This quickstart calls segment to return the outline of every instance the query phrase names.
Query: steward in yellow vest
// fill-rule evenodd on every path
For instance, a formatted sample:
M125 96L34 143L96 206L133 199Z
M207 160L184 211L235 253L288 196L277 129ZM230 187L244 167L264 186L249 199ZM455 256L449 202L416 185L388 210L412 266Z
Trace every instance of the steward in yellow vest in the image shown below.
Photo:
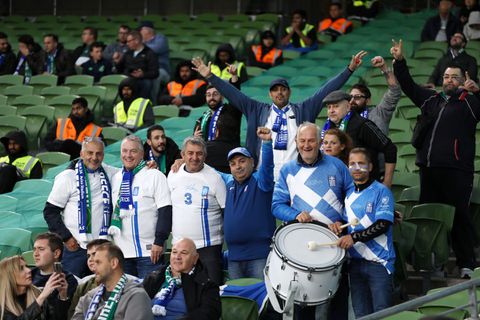
M119 96L122 100L113 107L114 121L115 124L126 128L134 132L140 129L154 124L154 118L151 100L145 98L137 97L138 90L136 81L132 78L129 78L122 81L119 86Z
M283 53L281 49L276 48L275 36L273 32L269 30L265 30L261 35L261 40L260 44L251 46L251 50L249 50L249 65L259 67L263 69L268 69L272 67L283 63Z
M228 64L235 64L237 67L237 74L239 78L239 84L244 82L248 80L248 77L245 64L236 60L235 52L231 44L227 43L218 46L216 53L214 62L211 66L211 72L217 76L224 80L229 81L232 75L228 71Z
M36 178L38 179L42 177L42 165L39 159L29 155L26 134L22 131L12 131L0 139L8 155L0 157L0 193L10 192L17 181L30 178Z
M314 26L307 23L307 16L305 10L297 10L293 12L291 25L285 29L285 32L281 42L284 49L293 50L298 51L304 53L314 50L316 50L318 46L316 38L316 31Z

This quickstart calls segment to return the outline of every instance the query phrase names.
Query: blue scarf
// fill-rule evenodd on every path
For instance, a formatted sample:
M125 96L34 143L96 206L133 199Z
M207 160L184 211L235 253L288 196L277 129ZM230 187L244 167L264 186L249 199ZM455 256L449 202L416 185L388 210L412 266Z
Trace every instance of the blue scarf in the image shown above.
M287 118L286 114L289 110L288 106L283 109L279 109L274 105L272 105L272 109L277 113L277 116L274 123L272 127L272 131L277 133L274 146L274 149L279 150L286 150L288 142L288 135Z
M352 112L351 111L346 114L346 115L339 124L338 129L342 131L345 131L352 114ZM321 132L321 139L323 140L325 133L325 132L331 128L331 124L332 122L328 117Z
M91 193L88 175L84 172L89 170L84 165L83 160L79 160L75 165L76 183L79 194L78 209L77 207L78 217L78 227L81 241L87 241L87 234L91 234L92 215L91 200ZM100 231L99 238L107 238L108 233L107 233L110 222L112 210L111 195L111 186L103 167L100 166L98 170L100 176L100 180L103 203L103 211L102 226ZM95 238L98 235L94 235Z
M162 173L166 174L166 156L164 151L158 158L158 161L155 157L151 148L149 151L149 160L151 161L155 161L158 167L159 171L163 172Z
M166 316L166 307L172 299L175 294L176 290L181 287L182 281L181 283L181 278L176 278L172 276L171 270L171 266L168 266L165 271L165 280L161 287L160 291L155 295L152 301L153 306L152 307L152 312L154 316ZM189 274L194 272L192 270Z
M1 53L3 54L0 54L0 65L1 67L4 63L5 61L5 54Z
M122 217L122 211L127 211L131 213L133 210L134 206L132 194L132 184L134 175L141 170L145 166L145 162L142 160L137 167L130 171L123 169L123 173L122 180L120 188L120 193L119 198L120 200L119 205L120 213L120 217Z
M215 140L216 136L218 121L218 119L223 108L223 105L216 109L211 117L209 125L207 137L207 141L211 141Z
M369 111L367 106L365 109L365 110L360 113L360 116L366 119L368 119Z

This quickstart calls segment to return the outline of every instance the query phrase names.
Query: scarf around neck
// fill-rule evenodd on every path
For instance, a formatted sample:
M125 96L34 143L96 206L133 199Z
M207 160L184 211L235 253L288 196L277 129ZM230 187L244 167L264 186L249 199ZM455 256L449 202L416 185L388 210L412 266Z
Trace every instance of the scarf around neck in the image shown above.
M274 149L279 150L286 150L288 143L288 133L287 118L286 114L290 109L288 105L282 109L277 108L273 103L272 105L272 109L277 115L274 123L272 127L272 131L277 133L274 146Z
M98 315L98 320L113 320L115 315L116 309L128 279L124 273L111 293L108 299L104 305L99 316ZM93 319L98 308L102 297L104 295L106 288L102 283L91 301L84 319L89 320Z

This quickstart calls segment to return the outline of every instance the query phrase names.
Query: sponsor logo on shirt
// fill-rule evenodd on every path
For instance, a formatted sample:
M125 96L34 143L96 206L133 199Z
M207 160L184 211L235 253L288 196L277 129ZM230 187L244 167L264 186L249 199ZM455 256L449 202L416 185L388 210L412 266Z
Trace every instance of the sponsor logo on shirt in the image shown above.
M328 177L329 186L331 187L335 187L336 185L336 177L331 175L329 176Z

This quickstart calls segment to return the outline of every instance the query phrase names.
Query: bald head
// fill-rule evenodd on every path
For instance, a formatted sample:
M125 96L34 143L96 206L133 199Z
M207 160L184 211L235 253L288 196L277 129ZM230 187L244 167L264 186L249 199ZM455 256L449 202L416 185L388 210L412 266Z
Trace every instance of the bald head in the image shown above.
M197 262L200 255L197 252L195 244L192 240L187 238L183 238L175 243L173 246L170 258L170 263L173 274L177 275L181 273L186 273L190 272Z

